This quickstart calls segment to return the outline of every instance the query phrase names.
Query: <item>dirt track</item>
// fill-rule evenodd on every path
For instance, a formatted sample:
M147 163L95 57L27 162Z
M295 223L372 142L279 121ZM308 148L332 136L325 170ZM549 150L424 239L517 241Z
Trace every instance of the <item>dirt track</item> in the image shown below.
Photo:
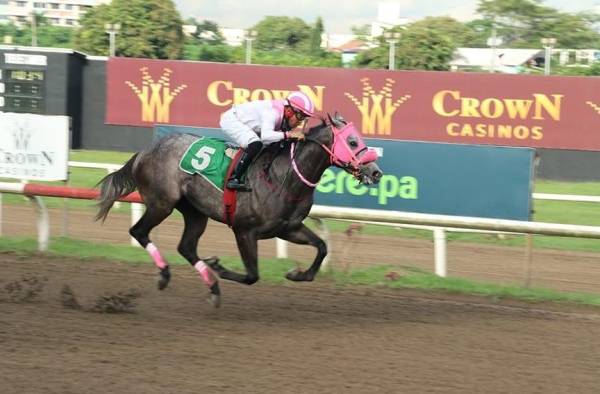
M155 270L150 263L133 266L102 261L83 262L39 255L32 259L4 252L0 257L0 384L2 393L430 393L600 393L600 309L561 305L498 304L486 299L417 292L354 288L337 288L323 280L307 284L290 283L279 287L260 283L251 287L223 282L223 308L214 311L205 301L206 290L189 266L174 266L171 286L163 293L155 289ZM333 263L338 269L376 261L432 268L433 253L431 242L359 235L349 239L343 234L333 236ZM521 282L523 250L450 244L450 275L479 278L500 282ZM559 288L598 291L600 276L597 255L581 253L535 252L533 283ZM69 230L72 237L126 244L128 215L115 215L103 226L91 223L91 212L71 212ZM201 245L202 254L234 255L235 251L229 230L219 225L211 225ZM4 212L3 233L35 235L31 208L12 207ZM181 229L177 220L170 220L153 239L166 251L173 251ZM312 251L294 247L289 250L292 257L305 261L312 259ZM57 212L52 212L53 234L60 235L62 221ZM261 256L274 256L274 242L261 243ZM123 310L131 302L129 313L100 313L112 309Z
M380 236L369 236L356 232L350 237L342 233L332 233L330 259L332 267L339 269L353 268L362 265L385 264L412 266L434 271L434 250L432 241ZM526 282L525 248L498 247L448 242L448 275L494 283L522 285ZM531 267L531 286L573 291L600 293L600 254L535 249ZM129 244L130 240L127 230L131 226L129 213L111 213L105 225L93 222L94 210L70 210L68 226L63 224L62 210L53 208L50 212L51 232L53 236L61 235L66 227L69 237L99 242ZM233 234L226 226L211 221L199 245L199 255L238 256ZM6 206L3 213L2 234L36 236L36 221L33 208L28 206ZM151 238L165 253L174 253L183 228L181 219L169 218L151 234ZM315 251L309 247L290 245L289 256L301 262L310 262L314 257ZM275 240L266 240L259 243L259 258L271 258L276 256Z
M402 392L488 393L600 393L600 310L568 306L495 305L483 299L437 295L415 292L336 288L325 282L276 286L260 284L249 287L224 282L224 306L215 311L203 300L207 293L190 267L175 266L172 284L164 293L155 289L155 271L149 264L136 266L98 261L84 263L40 256L32 260L5 253L0 255L2 274L0 298L0 366L3 393L397 393ZM132 313L115 314L92 312L102 294L138 293ZM69 286L82 310L63 305L62 286ZM36 287L33 276L44 286Z

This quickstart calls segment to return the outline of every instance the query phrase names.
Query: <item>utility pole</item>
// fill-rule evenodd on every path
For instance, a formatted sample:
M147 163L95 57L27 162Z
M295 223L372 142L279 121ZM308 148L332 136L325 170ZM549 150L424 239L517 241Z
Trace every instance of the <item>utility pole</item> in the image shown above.
M248 30L245 37L246 43L246 53L245 64L251 64L251 60L252 42L256 37L257 35L257 31L253 30Z
M31 46L33 47L37 47L37 27L36 14L34 10L32 10L30 15L31 23L32 36L31 39Z
M544 73L546 75L550 75L551 65L551 51L557 41L556 38L543 38L542 37L541 42L545 50L545 54Z
M399 40L401 36L401 32L395 32L387 31L383 33L386 41L389 45L389 49L388 70L395 70L395 45Z
M118 34L122 24L118 23L113 24L111 23L106 23L105 26L105 30L106 32L109 36L109 56L114 57L116 54L116 35Z
M495 19L492 19L492 25L491 36L488 40L488 44L491 48L491 56L490 73L495 73L496 69L496 61L497 57L496 52L496 48L498 43L497 40L497 32L495 23Z

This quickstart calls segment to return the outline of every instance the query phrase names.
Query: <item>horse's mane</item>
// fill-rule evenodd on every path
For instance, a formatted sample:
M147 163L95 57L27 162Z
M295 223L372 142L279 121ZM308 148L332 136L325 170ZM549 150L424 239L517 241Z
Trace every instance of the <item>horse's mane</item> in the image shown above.
M320 120L320 123L314 126L310 127L306 133L307 136L312 138L315 139L318 137L320 132L328 126L328 124L326 120L323 116L319 115L319 116L315 117ZM321 141L324 142L326 141Z
M288 140L282 140L281 142L268 145L263 148L259 156L265 156L264 172L268 172L268 169L271 165L275 157L280 154L288 154L290 147L292 141ZM315 118L320 120L319 124L311 127L306 132L306 136L311 138L314 140L318 140L320 136L320 133L329 125L324 117L319 115ZM321 142L327 142L326 140Z

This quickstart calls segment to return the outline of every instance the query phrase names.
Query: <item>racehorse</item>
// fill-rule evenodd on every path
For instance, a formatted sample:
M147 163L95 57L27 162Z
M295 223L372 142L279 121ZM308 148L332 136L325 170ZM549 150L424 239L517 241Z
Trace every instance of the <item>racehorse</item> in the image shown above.
M325 242L303 224L313 204L314 190L323 172L332 165L343 169L365 184L378 183L383 173L376 163L377 153L366 146L361 136L352 123L348 123L336 113L335 117L321 118L320 124L307 130L304 141L288 141L272 144L263 150L248 170L247 181L252 188L251 192L237 193L237 207L232 228L246 272L242 274L230 270L221 265L216 257L201 259L197 253L198 242L206 228L208 219L224 222L225 212L223 201L223 192L210 184L201 176L187 174L177 167L180 159L188 147L200 137L188 134L173 134L153 143L149 148L132 156L121 169L108 175L100 181L99 210L95 220L105 219L114 202L122 196L138 190L146 206L146 211L137 223L130 228L129 232L151 256L159 270L158 288L162 290L167 286L171 277L168 264L149 238L149 233L176 209L183 214L184 230L177 251L195 267L210 290L209 300L215 308L220 305L219 278L251 285L259 279L257 255L257 240L277 237L298 244L308 244L317 248L317 255L307 271L296 269L286 273L286 278L293 281L312 281L328 251Z

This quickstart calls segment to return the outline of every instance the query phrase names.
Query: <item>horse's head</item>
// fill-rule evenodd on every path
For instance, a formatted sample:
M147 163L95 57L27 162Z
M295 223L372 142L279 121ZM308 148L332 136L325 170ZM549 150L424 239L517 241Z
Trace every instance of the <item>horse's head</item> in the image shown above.
M329 154L331 164L343 169L354 176L360 182L366 184L377 184L381 178L383 174L376 162L378 157L377 153L374 149L367 147L361 135L356 129L353 123L345 121L337 112L334 117L328 116L331 125L326 128L331 130L330 138L326 141L319 141L315 139Z

